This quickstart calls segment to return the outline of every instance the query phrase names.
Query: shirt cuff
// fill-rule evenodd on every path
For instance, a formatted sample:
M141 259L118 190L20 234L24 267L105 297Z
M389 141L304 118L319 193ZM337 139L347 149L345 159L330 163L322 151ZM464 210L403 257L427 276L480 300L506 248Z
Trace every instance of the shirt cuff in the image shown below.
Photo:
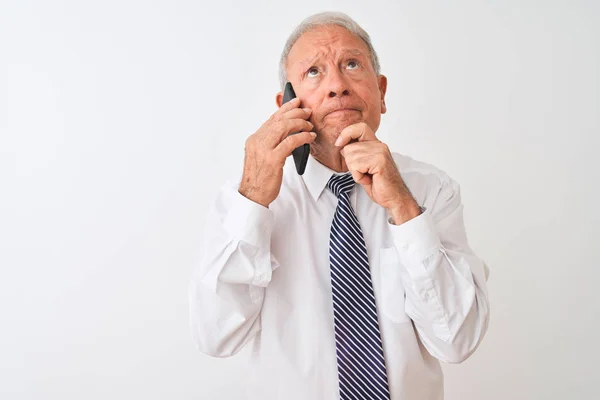
M271 234L274 227L274 215L273 211L241 195L238 191L234 189L230 209L224 221L224 227L229 234L236 238L259 248L269 250Z
M441 248L441 242L434 222L429 212L423 209L422 214L400 225L389 224L400 259L403 265L410 268L411 266L420 265L423 261Z

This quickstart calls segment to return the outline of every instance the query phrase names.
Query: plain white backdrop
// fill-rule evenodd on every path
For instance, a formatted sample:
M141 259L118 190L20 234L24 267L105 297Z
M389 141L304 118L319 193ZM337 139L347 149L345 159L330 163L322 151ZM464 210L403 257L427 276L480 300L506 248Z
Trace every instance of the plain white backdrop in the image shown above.
M598 1L348 1L182 1L164 0L46 1L0 1L0 399L240 399L246 353L230 359L212 359L195 350L188 324L187 286L207 209L218 186L241 170L244 142L275 110L278 58L287 36L304 17L325 10L345 11L370 33L388 81L387 111L377 135L393 149L440 167L461 183L467 228L473 249L489 264L492 317L488 335L477 353L464 364L445 366L447 400L588 399L597 397L600 374L600 299L597 291L600 283L600 164L598 153L600 142L600 7Z

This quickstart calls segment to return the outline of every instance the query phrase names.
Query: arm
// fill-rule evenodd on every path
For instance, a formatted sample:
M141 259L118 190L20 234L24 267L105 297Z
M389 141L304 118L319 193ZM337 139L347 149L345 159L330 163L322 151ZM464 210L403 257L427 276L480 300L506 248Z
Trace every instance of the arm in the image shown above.
M406 311L413 321L423 344L434 357L449 363L459 363L468 358L476 349L486 333L489 319L489 307L487 287L487 265L475 255L468 244L465 230L459 184L448 178L443 184L432 207L419 215L405 221L392 218L398 225L390 224L396 247L403 267L401 273L406 292Z
M346 126L340 134L336 143L356 182L361 184L371 199L387 210L391 218L390 225L402 266L401 274L406 293L405 311L411 318L424 345L433 356L446 362L457 363L466 359L478 346L486 332L489 318L489 307L487 293L487 267L473 252L468 245L463 218L463 208L458 184L446 176L430 210L422 212L404 182L387 145L377 139L373 130L364 122ZM351 144L351 139L359 141Z
M253 135L246 139L244 169L239 185L222 188L208 216L200 258L189 287L190 319L194 338L200 351L213 356L225 357L237 353L260 329L260 315L266 286L270 282L272 270L278 266L270 251L270 240L274 222L273 211L268 208L278 195L281 187L285 161L295 148L313 141L316 134L309 132L314 126L307 121L312 110L299 108L299 98L282 105ZM293 132L301 132L294 135L289 134Z
M244 197L232 186L223 186L208 216L199 261L195 267L189 289L190 319L194 339L200 351L213 356L226 357L237 353L260 329L260 313L266 285L270 282L272 270L279 266L270 253L270 240L274 219L272 211Z

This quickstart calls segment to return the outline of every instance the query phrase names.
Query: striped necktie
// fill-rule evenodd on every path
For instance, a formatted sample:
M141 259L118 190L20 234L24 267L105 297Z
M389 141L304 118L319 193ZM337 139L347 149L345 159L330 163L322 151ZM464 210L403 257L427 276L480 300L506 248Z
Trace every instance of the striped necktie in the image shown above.
M355 183L351 174L333 175L326 186L339 198L330 233L330 269L332 285L335 335L340 396L340 400L371 399L390 399L385 363L377 316L377 312L366 248L361 228L349 201L349 194Z

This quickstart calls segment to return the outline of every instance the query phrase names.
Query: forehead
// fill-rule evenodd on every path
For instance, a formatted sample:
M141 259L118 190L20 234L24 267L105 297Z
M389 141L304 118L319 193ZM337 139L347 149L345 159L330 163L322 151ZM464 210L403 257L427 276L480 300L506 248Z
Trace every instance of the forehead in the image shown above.
M369 50L365 42L360 38L341 26L333 25L329 25L316 28L301 35L292 47L288 56L287 63L288 68L299 64L302 65L309 63L321 56L335 56L341 53L350 53L356 55L368 56Z

